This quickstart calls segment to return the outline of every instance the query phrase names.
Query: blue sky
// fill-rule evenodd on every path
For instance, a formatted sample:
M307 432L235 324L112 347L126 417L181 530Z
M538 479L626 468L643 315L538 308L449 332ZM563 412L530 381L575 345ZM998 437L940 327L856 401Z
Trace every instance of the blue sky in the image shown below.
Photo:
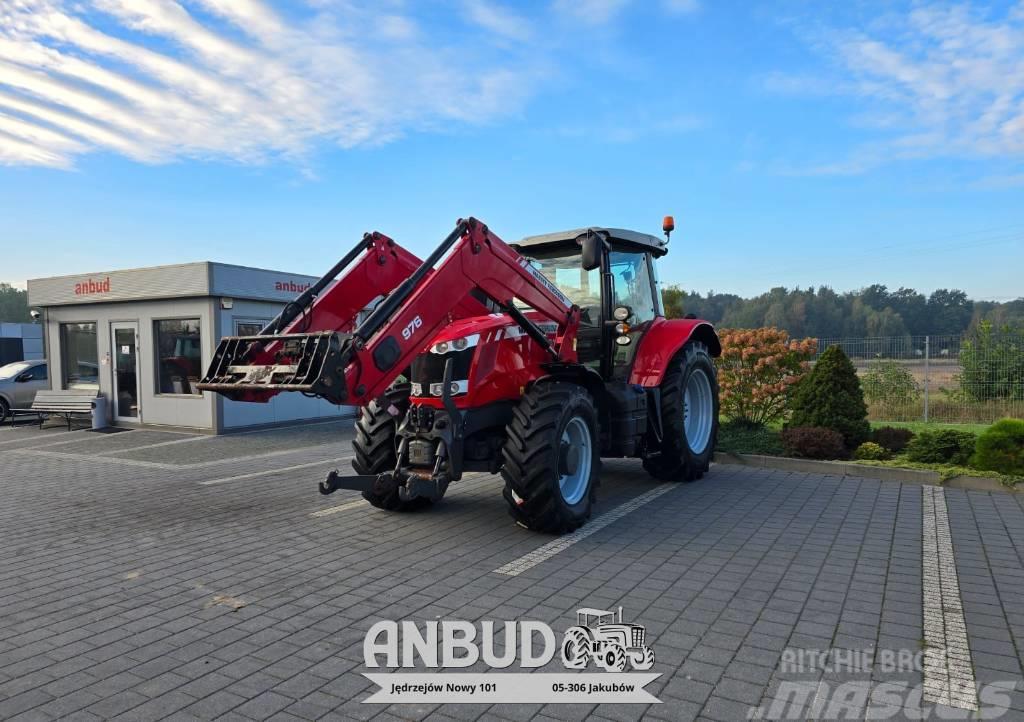
M423 255L465 214L482 218L505 240L571 226L610 225L658 232L662 214L674 213L678 228L661 271L663 281L694 289L754 294L778 285L828 285L842 291L876 283L919 288L960 287L976 298L1010 299L1024 294L1024 1L962 4L935 3L685 0L554 0L526 3L491 0L314 0L274 3L252 0L13 0L0 6L0 280L22 284L26 278L207 259L316 274L331 265L367 230L381 230Z

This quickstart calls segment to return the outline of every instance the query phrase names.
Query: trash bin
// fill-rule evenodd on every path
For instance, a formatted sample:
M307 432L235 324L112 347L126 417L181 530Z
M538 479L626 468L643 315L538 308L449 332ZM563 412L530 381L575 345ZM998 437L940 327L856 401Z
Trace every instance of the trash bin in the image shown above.
M102 429L108 426L106 407L106 398L101 395L93 399L91 404L92 414L92 429Z

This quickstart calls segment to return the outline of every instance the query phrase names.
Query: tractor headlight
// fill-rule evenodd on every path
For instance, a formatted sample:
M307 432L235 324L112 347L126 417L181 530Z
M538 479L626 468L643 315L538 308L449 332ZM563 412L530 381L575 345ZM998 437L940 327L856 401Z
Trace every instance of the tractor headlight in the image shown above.
M630 325L624 322L616 323L615 328L616 333L620 334L620 335L629 333L630 329Z
M479 343L480 334L473 334L468 336L447 341L443 341L433 345L430 350L434 354L445 354L452 350L458 351L462 351L475 346Z
M623 335L615 338L615 343L621 346L628 346L631 342L631 337L627 335Z
M452 396L462 394L468 392L468 380L461 380L457 381L452 381L450 385L450 392ZM434 397L441 397L443 394L443 383L432 383L429 388L430 390L430 395Z
M626 306L616 307L613 311L613 318L618 321L626 321L632 314L631 309Z

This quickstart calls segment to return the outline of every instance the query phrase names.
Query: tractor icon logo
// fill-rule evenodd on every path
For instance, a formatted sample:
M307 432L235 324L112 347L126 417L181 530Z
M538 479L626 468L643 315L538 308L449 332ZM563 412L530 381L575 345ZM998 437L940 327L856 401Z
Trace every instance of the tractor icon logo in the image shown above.
M617 612L587 608L577 609L577 623L565 632L562 643L561 656L564 665L570 669L584 669L591 660L608 672L624 672L628 666L635 670L643 671L651 669L655 661L654 650L645 644L645 628L640 624L622 623L622 606Z

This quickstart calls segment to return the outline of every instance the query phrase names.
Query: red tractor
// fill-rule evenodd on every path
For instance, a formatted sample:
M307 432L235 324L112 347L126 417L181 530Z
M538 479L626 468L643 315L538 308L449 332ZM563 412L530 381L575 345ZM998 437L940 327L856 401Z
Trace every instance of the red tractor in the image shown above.
M645 469L658 480L697 480L708 469L717 433L718 391L713 358L721 351L712 325L694 318L664 319L654 260L666 253L672 218L665 218L666 241L647 234L612 228L589 228L530 237L508 246L478 220L466 219L422 262L386 236L373 232L256 336L223 338L199 387L243 401L265 401L280 391L295 391L361 407L354 443L353 475L330 474L319 486L323 494L342 488L359 490L373 506L393 511L415 510L441 500L449 484L468 471L500 472L511 516L524 527L554 533L573 531L590 517L603 457L641 458Z

